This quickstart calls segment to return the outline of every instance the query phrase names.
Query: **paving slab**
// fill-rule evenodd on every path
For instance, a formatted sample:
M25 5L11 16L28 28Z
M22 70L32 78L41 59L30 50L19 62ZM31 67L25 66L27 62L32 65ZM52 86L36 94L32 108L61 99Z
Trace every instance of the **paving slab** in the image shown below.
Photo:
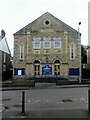
M88 111L78 110L46 110L42 109L44 110L34 110L26 111L25 116L22 116L20 112L21 111L7 111L5 115L4 113L4 117L2 113L2 116L4 118L88 118L89 114Z

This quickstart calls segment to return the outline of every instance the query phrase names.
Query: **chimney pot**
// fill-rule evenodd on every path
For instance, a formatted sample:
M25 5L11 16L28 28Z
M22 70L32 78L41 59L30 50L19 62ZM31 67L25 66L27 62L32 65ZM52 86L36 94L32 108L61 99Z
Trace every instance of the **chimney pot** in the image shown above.
M1 33L2 38L5 37L5 32L2 28Z

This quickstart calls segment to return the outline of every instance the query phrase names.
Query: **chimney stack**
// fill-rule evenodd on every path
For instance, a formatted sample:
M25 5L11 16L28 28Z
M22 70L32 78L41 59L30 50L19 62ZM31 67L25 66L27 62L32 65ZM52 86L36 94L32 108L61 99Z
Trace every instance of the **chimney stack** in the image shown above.
M1 33L1 37L4 38L5 36L5 32L2 28Z

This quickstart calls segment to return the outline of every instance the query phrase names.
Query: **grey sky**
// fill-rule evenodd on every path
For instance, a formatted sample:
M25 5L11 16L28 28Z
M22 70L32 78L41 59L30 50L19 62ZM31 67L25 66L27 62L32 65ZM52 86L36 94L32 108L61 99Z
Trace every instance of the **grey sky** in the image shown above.
M0 0L0 30L3 29L6 31L6 37L11 51L13 51L13 34L28 24L33 21L46 12L48 12L52 14L56 17L64 22L75 29L78 30L78 24L80 20L82 23L80 27L80 32L82 33L82 37L81 42L83 45L87 45L88 43L88 0Z

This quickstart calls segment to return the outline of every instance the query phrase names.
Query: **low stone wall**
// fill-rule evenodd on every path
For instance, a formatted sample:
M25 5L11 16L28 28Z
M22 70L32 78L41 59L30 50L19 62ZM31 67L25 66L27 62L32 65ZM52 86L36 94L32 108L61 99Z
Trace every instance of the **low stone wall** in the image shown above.
M2 83L2 87L33 87L34 85L34 81L33 80L31 81L16 81L8 82L4 82Z

